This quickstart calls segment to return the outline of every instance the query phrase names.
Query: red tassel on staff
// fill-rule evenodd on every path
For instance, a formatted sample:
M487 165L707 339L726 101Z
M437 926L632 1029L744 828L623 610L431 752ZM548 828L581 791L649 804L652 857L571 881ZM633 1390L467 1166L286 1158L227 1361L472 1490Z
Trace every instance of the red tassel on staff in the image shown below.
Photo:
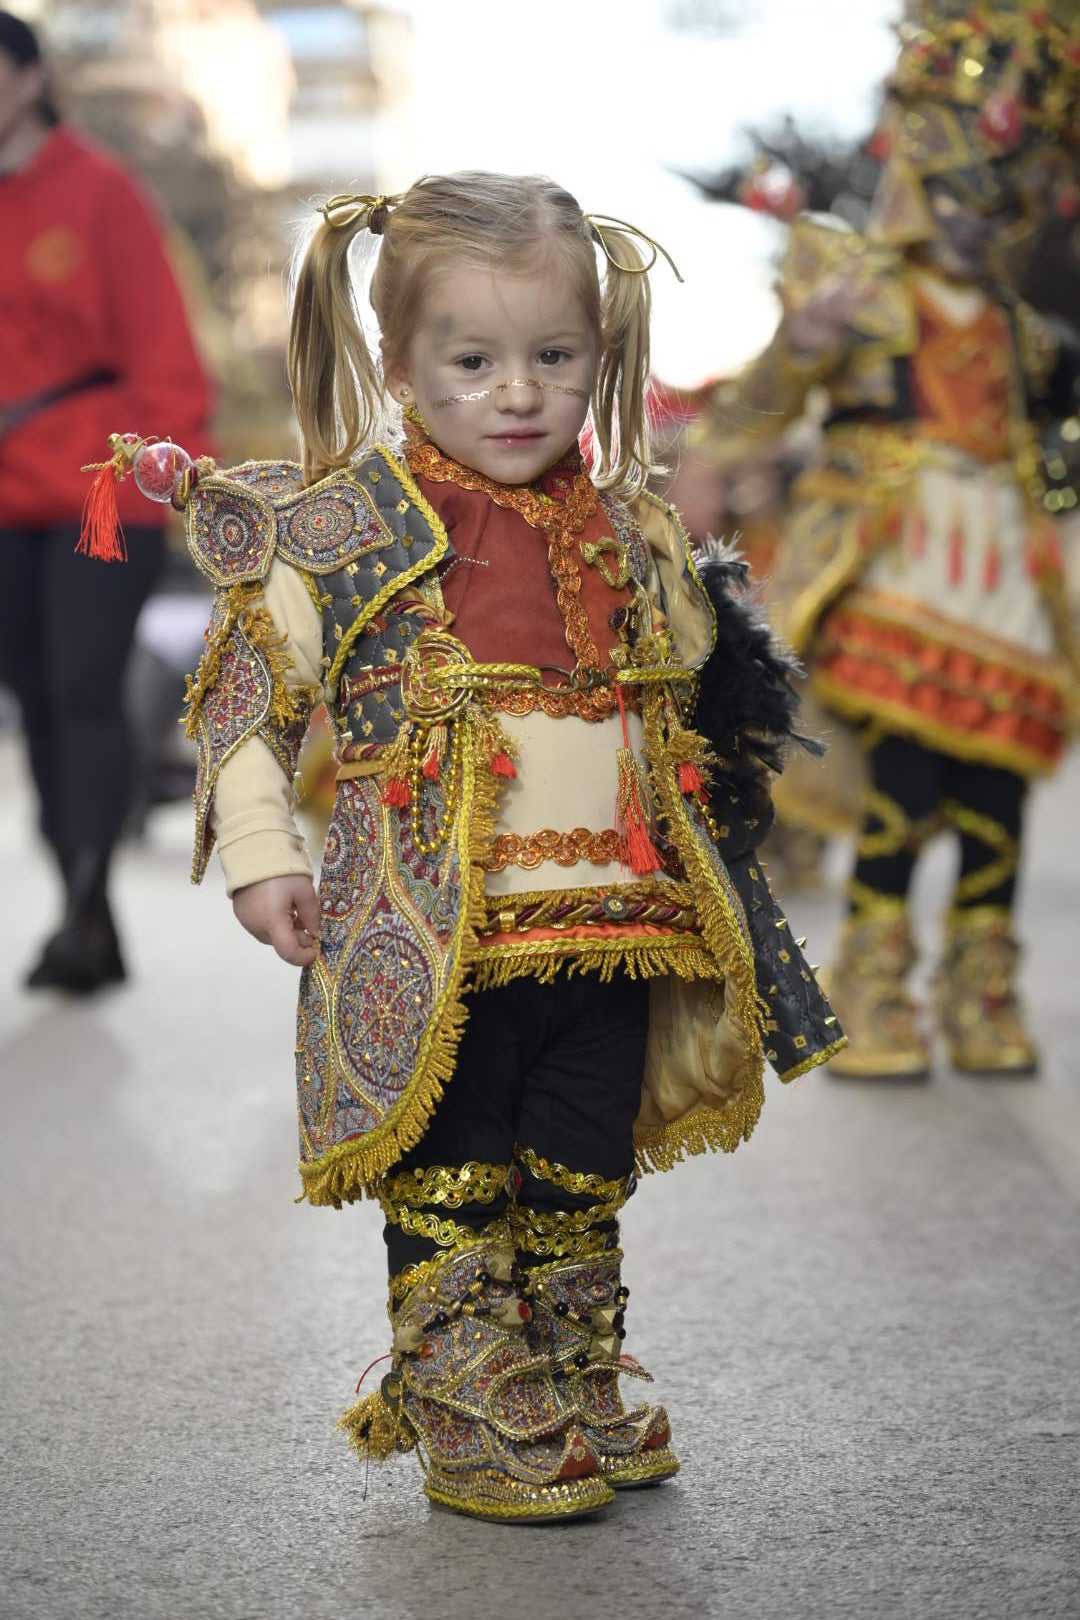
M921 558L926 554L927 524L925 514L920 507L915 514L911 530L909 545L911 554L915 558Z
M500 750L492 758L491 767L493 774L509 778L516 778L517 771L512 759L504 750Z
M119 518L116 486L119 476L114 460L102 465L96 473L84 503L80 535L76 548L77 553L102 561L127 560L126 544Z
M80 535L75 552L101 561L127 560L126 544L119 518L116 485L130 472L134 453L144 442L136 434L111 434L108 441L113 454L108 463L83 466L82 471L94 471L95 475L84 503Z
M995 590L1000 582L1001 559L997 544L992 539L986 550L984 562L984 577L986 590Z
M965 534L962 526L958 520L953 525L949 533L948 548L948 577L951 584L960 584L963 578L964 566Z

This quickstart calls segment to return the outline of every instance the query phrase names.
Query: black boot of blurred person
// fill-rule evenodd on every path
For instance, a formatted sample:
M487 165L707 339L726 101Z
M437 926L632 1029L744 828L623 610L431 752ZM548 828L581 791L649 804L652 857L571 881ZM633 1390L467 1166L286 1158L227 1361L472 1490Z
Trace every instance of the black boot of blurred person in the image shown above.
M66 891L64 915L59 927L45 942L38 960L23 981L28 989L55 989L78 995L90 994L103 987L124 981L126 972L107 892L108 873L112 852L111 848L85 848L58 854Z

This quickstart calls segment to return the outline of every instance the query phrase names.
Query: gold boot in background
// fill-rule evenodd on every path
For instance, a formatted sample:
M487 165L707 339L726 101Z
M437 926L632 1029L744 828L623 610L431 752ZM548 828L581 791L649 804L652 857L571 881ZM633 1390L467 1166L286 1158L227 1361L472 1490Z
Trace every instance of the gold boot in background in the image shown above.
M945 953L935 981L934 999L937 1015L952 1066L962 1072L996 1075L1024 1075L1036 1072L1039 1052L1026 1027L1022 1005L1014 984L1020 948L1011 932L1011 914L1003 908L986 906L953 910L947 921Z
M834 1075L853 1078L918 1079L929 1074L930 1056L927 1042L919 1027L917 1009L905 986L915 958L906 904L900 900L878 895L870 905L848 919L843 928L838 955L823 982L849 1044L829 1060L829 1069Z

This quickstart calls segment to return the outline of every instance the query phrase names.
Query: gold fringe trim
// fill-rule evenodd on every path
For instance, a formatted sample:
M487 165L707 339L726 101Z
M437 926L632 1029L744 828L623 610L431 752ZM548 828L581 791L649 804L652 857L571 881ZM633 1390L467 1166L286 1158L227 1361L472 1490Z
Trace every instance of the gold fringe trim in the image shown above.
M415 1448L416 1438L400 1404L392 1406L378 1389L362 1398L346 1410L339 1419L336 1426L344 1430L351 1446L363 1460L385 1461L396 1452L406 1452Z
M315 1162L299 1164L304 1198L313 1205L339 1205L365 1197L376 1197L378 1184L390 1168L421 1140L454 1069L457 1049L468 1014L464 1001L465 961L476 947L478 932L487 919L484 904L485 861L494 835L496 802L504 781L487 768L476 768L492 729L471 703L455 721L467 728L462 760L461 806L454 832L464 891L455 936L448 954L450 965L441 1005L435 1004L419 1047L413 1074L401 1098L383 1121L357 1140L342 1141ZM399 813L384 806L385 816Z
M686 945L659 942L648 945L616 939L586 940L575 939L528 942L481 947L470 966L470 981L477 990L502 987L524 977L535 977L541 984L552 984L563 972L567 977L597 971L601 983L609 983L620 970L633 979L649 979L673 973L687 981L716 978L716 962L696 936L689 936Z
M779 1078L782 1083L790 1083L816 1067L826 1064L834 1055L849 1045L847 1036L842 1036L834 1042L812 1054L791 1068L780 1073Z
M755 1077L738 1097L720 1111L703 1105L676 1120L635 1132L635 1165L638 1174L667 1171L687 1158L713 1151L733 1152L744 1141L749 1140L764 1105L764 1083L760 1068Z

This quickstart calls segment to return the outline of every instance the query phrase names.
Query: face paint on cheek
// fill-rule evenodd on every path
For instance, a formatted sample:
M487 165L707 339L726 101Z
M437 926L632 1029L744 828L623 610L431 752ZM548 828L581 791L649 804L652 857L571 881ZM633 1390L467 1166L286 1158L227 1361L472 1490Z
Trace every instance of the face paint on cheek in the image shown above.
M493 389L486 389L442 398L432 402L433 408L439 408L447 406L484 400L515 387L525 387L547 393L567 395L587 400L590 396L587 391L579 388L531 378L516 378L498 385Z

